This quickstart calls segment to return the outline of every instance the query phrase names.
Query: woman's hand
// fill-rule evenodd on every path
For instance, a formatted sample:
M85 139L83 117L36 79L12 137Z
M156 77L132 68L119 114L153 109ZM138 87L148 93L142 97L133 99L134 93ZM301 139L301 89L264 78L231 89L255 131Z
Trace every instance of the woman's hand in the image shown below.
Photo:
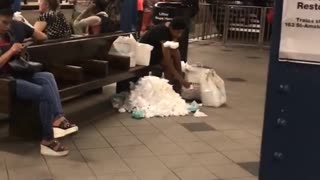
M24 49L25 47L23 44L19 43L14 43L10 49L9 51L14 55L20 54Z

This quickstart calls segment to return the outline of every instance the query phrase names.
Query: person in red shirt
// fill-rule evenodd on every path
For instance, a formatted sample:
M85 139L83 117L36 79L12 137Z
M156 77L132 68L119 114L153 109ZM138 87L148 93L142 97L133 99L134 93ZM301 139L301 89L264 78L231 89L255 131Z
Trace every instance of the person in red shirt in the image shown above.
M274 13L274 9L272 8L268 11L267 15L267 19L269 24L272 24Z
M144 32L149 28L152 26L152 13L153 7L156 3L160 1L161 0L144 0L143 21L141 31Z
M144 7L143 9L144 0L137 0L137 10L138 14L137 17L138 15L137 23L137 27L136 31L138 32L138 36L140 36L140 32L142 27L143 19L143 13Z
M267 11L267 15L266 16L267 22L265 26L265 39L269 40L271 38L272 34L272 28L274 13L274 8L271 8L271 9Z

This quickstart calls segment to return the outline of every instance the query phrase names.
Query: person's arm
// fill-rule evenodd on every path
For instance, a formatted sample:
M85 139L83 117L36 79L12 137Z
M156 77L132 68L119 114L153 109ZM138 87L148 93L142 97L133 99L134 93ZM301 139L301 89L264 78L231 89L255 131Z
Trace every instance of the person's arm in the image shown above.
M25 36L24 38L26 39L31 38L35 41L44 41L48 39L47 36L47 35L35 28L31 28L31 27L24 24L23 23L24 33L25 31Z
M0 68L4 66L12 57L13 56L20 53L24 48L24 46L23 45L19 43L15 43L9 50L0 56Z
M48 38L46 34L42 32L35 29L32 35L32 39L35 41L41 42L47 40Z
M86 8L76 19L74 23L75 23L75 24L79 22L83 19L90 16L95 8L96 7L95 4L90 4L89 7Z
M47 22L43 21L36 21L34 25L34 29L39 31L42 32L46 29L47 25Z
M162 64L167 68L168 68L169 71L174 77L176 79L181 83L183 84L185 81L181 74L178 72L174 66L173 62L171 61L171 57L170 48L167 48L162 45L163 60Z

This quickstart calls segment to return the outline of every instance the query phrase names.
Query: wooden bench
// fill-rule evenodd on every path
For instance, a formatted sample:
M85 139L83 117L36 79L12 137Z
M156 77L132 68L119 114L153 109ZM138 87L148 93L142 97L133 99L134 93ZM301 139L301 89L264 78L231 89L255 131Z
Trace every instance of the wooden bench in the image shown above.
M42 63L45 71L51 72L55 75L58 85L59 91L62 101L64 101L74 97L83 95L91 91L99 92L103 86L111 84L124 82L129 79L147 75L150 71L150 67L141 66L137 66L133 68L129 67L130 61L130 57L109 56L108 52L114 40L120 35L125 36L130 34L117 33L113 34L92 37L74 38L65 40L51 41L41 44L33 45L28 48L32 61L34 61ZM15 83L14 79L0 78L0 113L8 114L10 122L10 135L19 137L30 138L40 138L40 121L38 113L38 105L29 101L24 101L18 100L14 97L15 87ZM125 86L121 86L122 90L117 87L117 91L122 91Z

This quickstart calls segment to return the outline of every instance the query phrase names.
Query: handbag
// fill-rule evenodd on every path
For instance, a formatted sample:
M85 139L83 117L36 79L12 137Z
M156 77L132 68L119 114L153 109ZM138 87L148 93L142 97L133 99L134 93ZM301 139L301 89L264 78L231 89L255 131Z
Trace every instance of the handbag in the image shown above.
M41 63L29 61L30 56L28 52L26 51L21 54L15 57L11 60L8 63L14 75L18 75L31 74L42 71L43 67Z
M8 64L14 72L26 72L30 71L29 62L28 64L29 60L29 55L27 53L23 53L25 54L22 54L13 58L13 59L8 62Z
M20 55L13 56L9 62L8 60L8 65L9 65L11 69L13 74L32 74L36 72L40 72L42 69L43 68L41 63L33 62L29 61L30 57L29 52L28 54L26 47L31 43L27 43L26 45L25 43L25 48L21 53ZM7 47L7 50L9 50L13 44L13 42L15 42L13 37L9 32L10 46Z

